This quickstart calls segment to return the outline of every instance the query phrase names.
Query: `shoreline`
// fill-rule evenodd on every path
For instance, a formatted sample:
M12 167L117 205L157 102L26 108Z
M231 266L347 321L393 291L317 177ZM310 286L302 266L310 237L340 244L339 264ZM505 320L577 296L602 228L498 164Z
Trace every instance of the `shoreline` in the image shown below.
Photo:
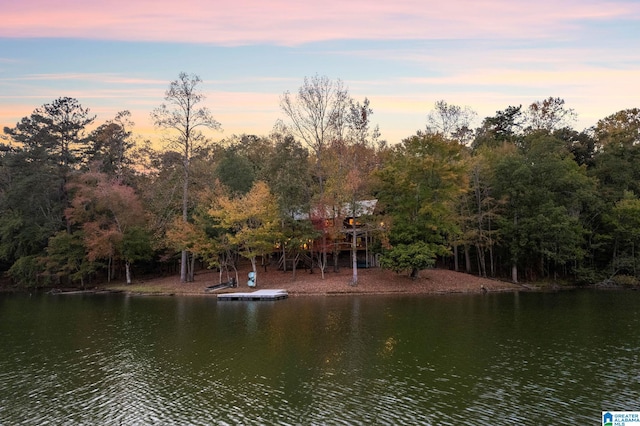
M249 270L244 268L238 271L238 287L205 292L206 287L220 282L219 272L206 270L196 273L194 282L180 283L178 276L164 277L135 280L131 285L120 283L101 285L96 290L116 291L136 295L213 296L224 293L245 292L264 289L279 289L286 290L290 296L329 296L352 295L425 295L448 294L477 294L491 292L506 292L532 290L530 287L443 269L429 269L421 271L417 279L378 268L358 269L358 285L351 285L352 273L351 268L341 268L338 272L328 271L323 278L317 270L311 273L307 270L298 270L295 277L291 271L270 270L257 272L257 286L253 288L248 287L246 278ZM221 281L226 281L228 276L224 273Z

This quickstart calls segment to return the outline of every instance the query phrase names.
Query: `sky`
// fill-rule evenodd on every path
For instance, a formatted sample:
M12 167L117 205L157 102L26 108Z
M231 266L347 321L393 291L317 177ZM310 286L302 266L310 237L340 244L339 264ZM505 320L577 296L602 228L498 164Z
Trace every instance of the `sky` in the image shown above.
M181 71L200 76L206 104L224 130L211 135L214 141L240 134L269 135L278 119L284 119L279 100L285 91L296 93L306 78L318 75L342 81L357 102L368 98L373 111L372 122L378 125L383 138L393 145L426 126L426 117L438 100L472 109L479 115L475 125L509 106L527 105L551 97L561 97L579 116L573 127L579 131L622 109L640 107L640 0L367 0L225 0L101 0L0 0L0 127L11 127L38 107L61 97L75 97L96 116L99 125L123 110L131 111L138 139L158 139L149 113L164 102L164 92Z

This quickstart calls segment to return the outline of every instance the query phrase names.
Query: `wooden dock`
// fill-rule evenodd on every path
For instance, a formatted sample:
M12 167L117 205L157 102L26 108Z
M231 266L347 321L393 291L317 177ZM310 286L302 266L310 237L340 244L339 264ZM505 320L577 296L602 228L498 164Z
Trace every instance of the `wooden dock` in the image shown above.
M275 289L273 290L259 290L251 292L225 293L217 296L218 300L223 300L227 301L231 300L250 301L268 301L284 299L288 297L288 291L279 289Z

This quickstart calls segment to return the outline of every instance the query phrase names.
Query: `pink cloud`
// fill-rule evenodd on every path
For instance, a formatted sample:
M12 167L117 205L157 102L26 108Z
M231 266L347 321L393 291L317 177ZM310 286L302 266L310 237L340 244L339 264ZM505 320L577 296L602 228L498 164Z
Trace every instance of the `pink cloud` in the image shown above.
M99 3L81 0L24 0L3 5L0 29L0 37L71 37L99 39L199 42L231 45L264 42L288 45L331 39L374 39L500 37L544 37L557 28L568 31L576 20L624 17L637 20L640 16L640 4L635 2L570 0L561 2L550 0L529 1L503 0L478 1L474 0L402 0L382 2L359 0L343 1L265 0L236 0L232 2L219 0L184 0L178 4L169 0L107 0Z
M168 83L163 80L159 80L136 78L113 74L87 73L56 73L54 74L30 74L9 79L16 81L62 81L66 80L77 81L81 81L110 84L141 85L165 85ZM2 79L6 81L7 79Z

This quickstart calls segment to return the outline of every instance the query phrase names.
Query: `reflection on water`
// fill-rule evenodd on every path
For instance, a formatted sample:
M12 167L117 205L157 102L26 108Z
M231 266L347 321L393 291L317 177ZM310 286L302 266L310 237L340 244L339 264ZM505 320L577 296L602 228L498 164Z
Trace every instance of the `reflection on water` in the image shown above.
M105 425L138 424L427 424L474 425L513 424L598 424L601 410L638 410L640 398L640 312L637 308L640 296L637 292L583 292L548 294L500 294L420 297L302 297L273 302L217 302L214 298L98 296L0 296L0 424L101 424Z

